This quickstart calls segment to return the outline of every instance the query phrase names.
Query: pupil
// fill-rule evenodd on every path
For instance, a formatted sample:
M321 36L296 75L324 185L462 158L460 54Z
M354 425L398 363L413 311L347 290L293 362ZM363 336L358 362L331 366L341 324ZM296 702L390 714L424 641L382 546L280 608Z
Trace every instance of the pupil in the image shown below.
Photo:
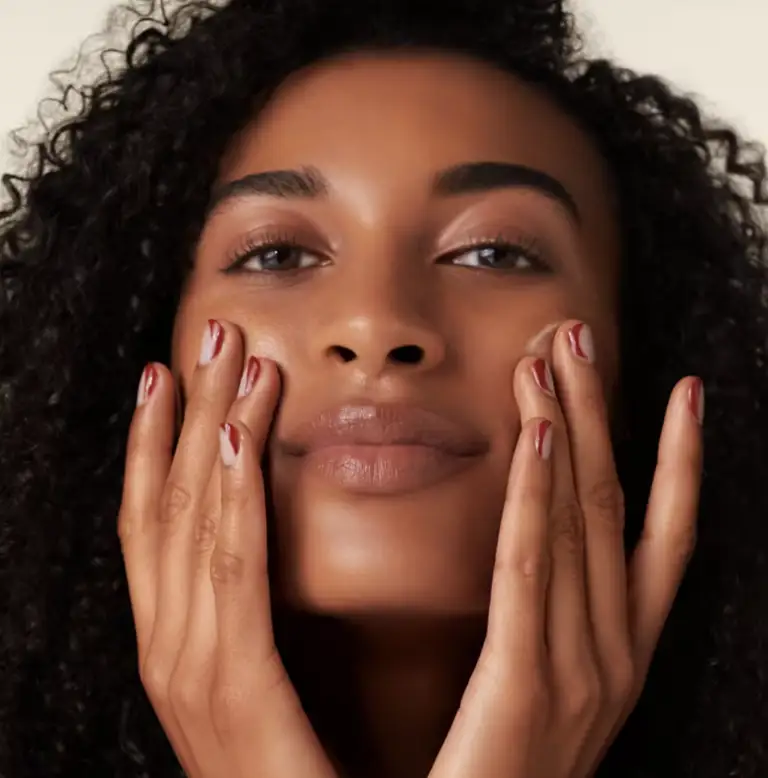
M482 263L489 265L494 264L494 259L497 263L499 259L498 254L499 250L494 247L486 247L481 249L481 253L480 258Z
M264 258L264 265L275 266L280 266L291 260L292 253L292 249L287 247L281 247L279 248L272 248L267 251Z

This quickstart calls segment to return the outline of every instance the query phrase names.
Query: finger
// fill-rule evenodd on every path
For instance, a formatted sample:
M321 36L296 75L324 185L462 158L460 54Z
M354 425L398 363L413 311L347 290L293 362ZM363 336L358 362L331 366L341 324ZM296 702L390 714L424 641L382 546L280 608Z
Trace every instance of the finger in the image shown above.
M546 595L549 572L548 520L551 491L551 476L552 424L548 419L534 418L526 422L519 436L512 462L498 540L490 603L486 647L491 658L499 658L528 673L535 672L542 667L545 652Z
M703 418L704 396L700 379L690 377L680 381L671 394L660 439L657 465L652 485L643 533L631 560L629 575L630 589L630 619L636 655L642 667L647 668L676 594L695 543L703 453L701 422Z
M267 360L261 360L259 373L251 394L234 408L220 431L222 513L211 563L211 578L213 583L218 631L217 666L226 674L248 668L260 670L259 664L272 659L275 653L270 604L267 556L267 535L265 493L261 467L261 460L279 395L280 382L276 364Z
M553 345L553 361L559 396L568 428L576 492L583 516L586 565L586 584L591 624L598 653L610 667L630 655L627 609L627 583L623 534L624 518L623 495L616 471L607 413L600 377L594 367L595 353L591 332L588 326L580 322L568 322L559 329Z
M515 376L515 392L523 421L538 416L553 419L553 443L552 458L553 478L549 528L552 559L547 600L547 646L554 665L568 678L582 669L589 655L591 638L586 600L584 571L583 525L574 485L569 448L569 432L555 394L554 382L551 371L545 360L525 358L518 366Z
M215 596L211 578L211 559L215 546L221 517L222 497L222 466L219 458L214 464L203 505L198 513L194 535L193 578L190 611L186 634L184 652L178 663L195 668L202 673L212 672L218 641L218 631ZM228 412L228 418L240 420L250 428L258 431L263 423L258 417L264 413L263 387L260 392L253 392L260 370L260 361L251 355L246 361L238 388L238 395ZM263 437L263 433L257 431L257 437Z
M173 442L173 380L168 370L160 364L149 363L142 372L137 399L137 408L132 421L128 440L125 473L118 526L137 637L139 660L143 661L151 636L156 610L159 541L157 515L161 495L171 463Z
M152 690L152 678L147 675L146 663L157 617L158 586L161 542L159 516L161 498L171 464L174 438L173 405L174 401L173 380L165 367L152 362L143 372L137 396L137 409L130 429L123 495L118 526L125 563L136 630L140 673L148 691ZM156 710L179 759L187 769L194 766L188 742L162 704Z
M150 650L160 663L175 663L177 654L183 643L189 609L193 572L193 540L197 519L218 451L218 428L234 399L242 366L242 340L239 332L232 324L209 322L202 341L200 359L193 378L191 391L173 463L164 489L160 513L161 531L159 594L155 629ZM163 671L170 675L171 667L164 667Z

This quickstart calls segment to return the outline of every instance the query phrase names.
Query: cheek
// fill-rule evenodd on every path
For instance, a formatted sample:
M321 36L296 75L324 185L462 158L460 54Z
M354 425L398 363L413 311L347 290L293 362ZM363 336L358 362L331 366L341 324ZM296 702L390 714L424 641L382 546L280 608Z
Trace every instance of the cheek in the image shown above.
M208 320L215 319L228 322L238 330L243 342L243 354L268 358L283 366L290 360L292 334L297 328L295 320L292 324L284 322L278 312L253 304L252 300L229 294L202 293L192 287L183 297L176 314L172 342L172 368L174 375L179 375L188 384L197 364L202 339Z

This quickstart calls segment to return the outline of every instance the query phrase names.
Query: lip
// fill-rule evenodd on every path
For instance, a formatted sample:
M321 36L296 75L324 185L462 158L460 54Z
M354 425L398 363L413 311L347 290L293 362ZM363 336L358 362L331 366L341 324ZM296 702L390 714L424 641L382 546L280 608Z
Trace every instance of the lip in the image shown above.
M363 403L343 405L323 412L309 422L276 441L277 452L298 459L314 474L350 491L366 494L393 494L423 489L472 466L489 448L487 440L465 424L425 408L409 405Z

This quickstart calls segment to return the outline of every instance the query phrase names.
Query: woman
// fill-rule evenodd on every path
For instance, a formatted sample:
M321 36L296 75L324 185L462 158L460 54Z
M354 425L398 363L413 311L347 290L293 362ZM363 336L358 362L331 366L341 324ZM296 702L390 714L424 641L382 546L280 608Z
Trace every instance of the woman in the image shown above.
M0 775L167 776L185 769L190 776L547 776L763 776L768 768L766 508L766 240L755 210L766 168L734 132L707 127L697 108L658 80L582 58L571 17L555 2L374 3L234 0L219 8L195 2L139 20L122 69L101 80L81 111L35 147L36 170L5 182L13 202L2 218L2 455Z

